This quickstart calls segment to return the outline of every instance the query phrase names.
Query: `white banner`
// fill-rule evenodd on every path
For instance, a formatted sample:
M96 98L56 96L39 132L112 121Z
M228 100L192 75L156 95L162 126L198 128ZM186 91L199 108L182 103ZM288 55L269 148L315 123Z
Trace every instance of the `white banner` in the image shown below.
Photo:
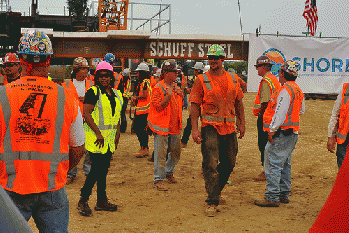
M296 81L303 91L305 93L331 94L338 93L344 82L349 82L349 38L323 38L271 36L263 35L257 36L254 34L249 34L249 53L248 76L248 92L257 92L261 78L258 74L254 66L258 57L262 55L266 55L271 58L274 64L272 71L277 77L279 67L280 67L284 61L293 59L300 64L299 76Z

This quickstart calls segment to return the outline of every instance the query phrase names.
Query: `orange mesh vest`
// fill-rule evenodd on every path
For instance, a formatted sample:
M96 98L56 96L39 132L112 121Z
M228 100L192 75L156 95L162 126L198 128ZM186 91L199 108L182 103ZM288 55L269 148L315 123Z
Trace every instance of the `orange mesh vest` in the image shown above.
M123 78L123 77L120 73L119 76L116 72L114 73L115 75L114 89L118 89L118 87Z
M337 142L338 144L342 144L345 142L347 135L349 131L349 112L348 114L349 109L349 105L348 101L349 97L349 85L348 83L344 83L343 85L343 89L341 106L339 116L338 128L336 136Z
M270 130L270 124L274 115L277 104L277 100L279 93L280 95L281 90L286 89L290 96L291 96L291 100L290 104L285 121L281 126L282 129L287 129L292 128L294 132L299 130L299 114L304 96L303 92L297 84L293 81L288 81L276 92L272 96L267 108L263 116L263 130L269 132Z
M215 82L211 80L213 79L209 76L209 72L204 73L204 74L197 77L200 81L204 91L204 96L202 106L202 122L211 125L222 125L225 123L234 128L235 122L235 101L237 93L239 87L236 80L235 75L233 76L224 70L227 80L228 85L226 98L223 96L221 87Z
M157 82L154 76L151 76L150 80L150 84L152 88L157 84Z
M72 122L74 122L78 113L78 105L67 89L54 83L46 78L38 77L29 77L27 76L0 88L0 105L1 103L0 116L1 133L0 138L0 184L6 189L23 195L27 194L58 190L65 186L67 175L69 167L69 132Z
M152 89L150 85L150 80L148 79L144 79L140 87L139 95L143 95L143 91L144 85L147 85L148 87L148 95L146 99L139 99L137 103L136 110L136 115L147 114L149 113L150 102L152 91Z
M268 73L268 74L264 76L260 83L259 88L254 104L253 111L254 115L258 116L258 115L261 110L260 93L262 82L264 82L264 81L268 83L271 93L272 94L276 92L280 87L280 84L276 76L271 73Z
M166 108L161 111L157 111L153 105L154 104L150 103L150 109L148 117L148 124L152 131L160 135L168 135L169 133L169 126L171 114L171 108L170 103L168 104ZM163 94L162 99L164 99L166 95L166 90L165 92L166 87L164 83L164 80L163 80L156 84L154 88L158 88L157 87L161 88ZM175 100L179 106L182 106L182 97L176 93L174 91L172 97L176 99ZM180 120L182 117L182 112L180 107Z
M74 96L79 102L79 105L82 116L83 114L83 101L80 101L79 98L77 91L74 85L72 80L67 80L61 85L67 88ZM89 88L93 86L93 82L89 80L86 79L85 82L85 94Z

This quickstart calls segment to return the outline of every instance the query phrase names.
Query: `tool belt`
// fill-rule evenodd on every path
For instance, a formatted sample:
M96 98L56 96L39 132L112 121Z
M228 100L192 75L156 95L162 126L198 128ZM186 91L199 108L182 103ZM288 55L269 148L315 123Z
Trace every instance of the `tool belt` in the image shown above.
M291 136L289 135L293 134L293 130L292 128L284 130L283 131L280 127L275 133L273 137L274 138L278 137L281 133L282 134L285 136Z

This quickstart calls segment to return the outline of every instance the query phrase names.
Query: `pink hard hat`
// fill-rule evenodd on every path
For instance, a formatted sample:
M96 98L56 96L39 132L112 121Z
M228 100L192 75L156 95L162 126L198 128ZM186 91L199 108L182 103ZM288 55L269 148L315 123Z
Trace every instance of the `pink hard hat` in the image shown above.
M113 68L108 62L104 61L103 61L99 63L96 68L96 72L100 70L107 70L113 72Z

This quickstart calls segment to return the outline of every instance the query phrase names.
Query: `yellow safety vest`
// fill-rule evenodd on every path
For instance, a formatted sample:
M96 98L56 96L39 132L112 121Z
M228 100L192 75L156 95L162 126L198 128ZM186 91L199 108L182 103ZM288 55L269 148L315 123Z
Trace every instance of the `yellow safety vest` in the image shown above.
M111 152L115 152L115 136L117 132L117 126L119 122L121 109L122 109L123 101L121 92L112 88L116 96L115 98L116 104L115 113L113 117L112 112L111 105L106 93L102 93L96 85L90 88L92 88L95 94L99 96L99 100L98 100L92 113L92 116L101 133L104 138L104 147L98 148L100 147L95 145L96 135L94 131L84 122L84 129L86 138L85 145L87 151L94 153L100 153L104 154L108 151L108 147Z

